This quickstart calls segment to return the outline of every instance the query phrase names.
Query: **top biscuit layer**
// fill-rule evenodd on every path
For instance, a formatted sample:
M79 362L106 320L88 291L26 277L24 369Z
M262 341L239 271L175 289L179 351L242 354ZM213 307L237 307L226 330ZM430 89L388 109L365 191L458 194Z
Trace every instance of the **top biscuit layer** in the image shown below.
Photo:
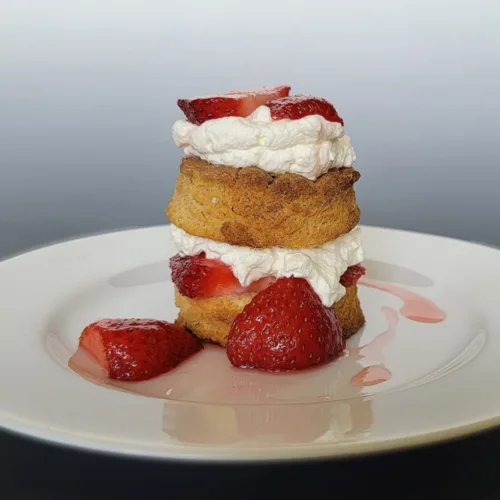
M261 248L273 246L300 248L319 246L353 229L359 223L360 213L356 200L353 185L361 176L354 168L343 168L329 171L314 182L296 174L271 175L256 167L237 168L212 165L201 159L191 157L182 159L175 191L166 211L171 222L191 234L230 244Z

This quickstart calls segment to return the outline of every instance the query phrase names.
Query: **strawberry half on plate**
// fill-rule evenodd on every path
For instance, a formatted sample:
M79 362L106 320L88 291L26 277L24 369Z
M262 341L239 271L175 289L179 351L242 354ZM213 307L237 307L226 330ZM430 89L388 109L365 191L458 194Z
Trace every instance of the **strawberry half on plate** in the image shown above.
M202 348L201 342L183 328L169 322L160 320L130 318L132 319L105 319L89 324L83 331L80 337L80 346L90 352L106 370L110 379L126 381L140 381L149 379L167 372L174 368L180 363Z

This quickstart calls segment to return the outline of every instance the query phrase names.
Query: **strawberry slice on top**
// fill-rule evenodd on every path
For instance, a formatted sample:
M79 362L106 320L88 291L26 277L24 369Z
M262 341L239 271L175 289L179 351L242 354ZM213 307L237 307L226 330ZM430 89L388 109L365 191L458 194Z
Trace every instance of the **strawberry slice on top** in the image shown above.
M298 95L287 96L278 98L271 101L266 104L271 110L271 115L274 120L289 119L296 120L311 115L319 115L329 121L339 123L343 126L344 122L332 104L326 100L322 98L298 94Z
M200 341L191 335L187 330L169 322L160 320L131 318L132 319L106 319L94 322L85 327L80 337L80 346L89 351L106 370L110 379L129 381L138 381L147 380L169 371L202 348Z
M290 91L290 86L285 86L269 86L258 89L236 91L232 91L219 95L215 95L196 97L189 99L179 99L177 103L180 108L184 113L188 121L197 125L200 125L208 120L232 116L243 117L247 117L256 109L260 106L272 100L288 96Z
M186 256L176 255L170 259L170 265L172 280L180 293L185 296L191 298L203 298L226 295L236 295L244 293L256 293L263 289L275 280L273 277L265 277L253 282L248 286L242 286L234 275L232 271L231 267L219 260L213 259L207 259L204 252L194 256Z

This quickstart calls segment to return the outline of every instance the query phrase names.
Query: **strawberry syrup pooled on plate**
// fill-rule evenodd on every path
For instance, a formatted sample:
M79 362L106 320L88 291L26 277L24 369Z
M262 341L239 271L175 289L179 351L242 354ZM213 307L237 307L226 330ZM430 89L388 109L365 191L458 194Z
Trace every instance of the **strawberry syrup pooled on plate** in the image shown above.
M392 377L391 373L385 366L381 365L374 365L366 367L352 377L351 382L352 386L370 386L379 384L388 380Z
M370 359L368 360L383 359L383 350L386 345L394 339L397 327L399 323L399 318L397 312L393 309L389 307L382 307L381 309L387 321L388 325L387 329L378 335L367 344L353 348L349 348L349 356L350 356L357 360Z
M394 338L399 321L398 313L390 307L382 307L382 311L387 319L388 325L387 329L378 335L370 343L354 348L349 348L347 355L357 361L380 362L383 358L383 349ZM369 386L378 384L389 380L392 376L390 370L381 363L376 365L368 366L362 369L351 378L351 384L355 386Z
M430 300L415 293L395 285L387 283L382 283L366 279L362 279L359 284L379 290L387 292L399 298L403 301L403 307L399 310L403 316L410 320L423 323L438 323L444 321L447 317L446 313Z

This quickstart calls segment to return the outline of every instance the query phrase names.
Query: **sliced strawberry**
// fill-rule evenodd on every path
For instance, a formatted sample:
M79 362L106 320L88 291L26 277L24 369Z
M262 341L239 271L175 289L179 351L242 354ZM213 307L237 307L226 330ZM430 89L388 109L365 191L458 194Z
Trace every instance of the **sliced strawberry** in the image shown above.
M216 95L197 97L189 99L179 99L178 104L188 120L193 123L199 125L208 120L231 116L245 117L251 114L255 109L271 100L290 95L290 86L270 86L259 89L240 91L233 91L220 95Z
M218 260L204 258L206 254L202 253L196 256L183 256L177 255L171 258L170 262L170 266L172 274L172 280L181 294L190 298L207 297L237 293L242 287L229 266Z
M139 381L153 378L174 368L181 362L196 352L201 349L201 342L192 336L184 329L169 322L151 319L105 319L90 324L83 331L80 337L80 345L92 353L99 362L107 371L110 379L129 381Z
M252 300L235 319L229 333L227 345L227 356L233 365L239 367L253 367L271 371L301 369L324 363L338 357L345 347L345 343L337 316L333 308L325 307L305 278L281 278L256 295Z
M172 280L181 294L191 298L210 297L226 295L235 295L245 293L258 292L275 280L271 277L263 278L252 283L247 287L243 287L233 273L230 267L221 261L213 259L207 259L203 252L195 256L184 256L176 255L170 259L170 264Z
M340 280L340 284L345 287L355 285L359 280L366 273L366 269L362 265L358 264L357 265L351 266L345 271Z
M271 101L266 104L271 110L271 115L274 120L289 119L295 120L311 115L319 115L331 122L337 122L344 126L344 121L338 114L333 105L329 102L322 98L303 95L294 95L292 96L279 98Z
M244 288L242 293L258 293L266 288L276 281L275 277L268 276L270 277L264 277L251 283L249 286Z

